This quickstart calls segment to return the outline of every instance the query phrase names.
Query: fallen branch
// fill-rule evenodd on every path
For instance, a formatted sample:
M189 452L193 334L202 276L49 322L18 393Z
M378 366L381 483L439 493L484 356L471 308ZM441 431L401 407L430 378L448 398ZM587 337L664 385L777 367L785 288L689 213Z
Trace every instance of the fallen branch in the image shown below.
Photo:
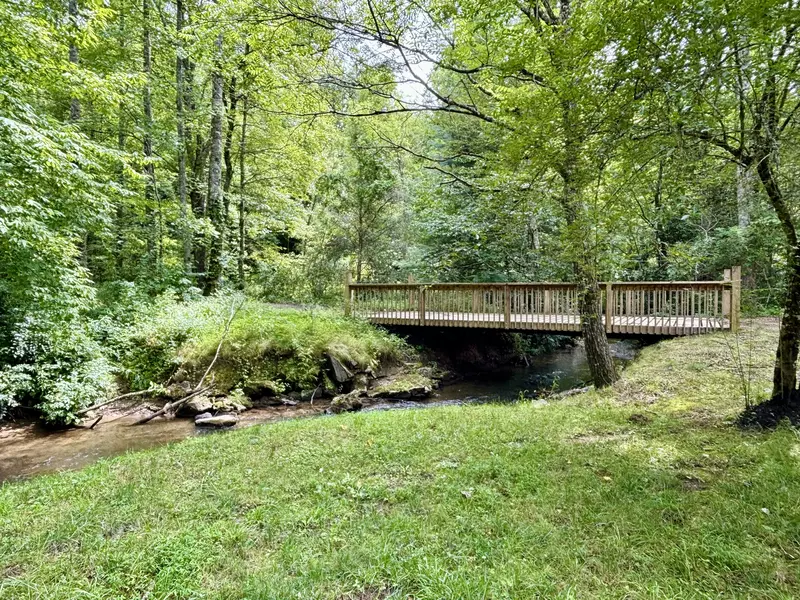
M175 410L184 404L189 400L210 389L213 385L213 377L212 384L204 388L202 387L205 380L213 368L220 354L224 342L230 330L230 327L234 319L244 302L244 299L236 305L231 307L231 313L226 323L214 356L211 362L195 388L186 396L179 400L166 404L162 409L135 422L134 425L138 425L146 423L155 418L171 412Z
M115 397L101 403L96 404L81 410L76 413L77 416L84 416L89 412L109 405L117 401L158 391L153 388L149 388L149 389L126 393Z
M221 337L214 356L211 362L197 385L195 389L200 388L215 364L219 356L223 344L229 332L233 320L243 304L244 300L243 300L234 308L232 305L231 313L229 318L226 323L223 333Z
M202 394L210 390L213 385L213 381L212 384L200 389L196 389L186 396L178 400L166 404L159 410L149 415L138 420L132 425L137 425L144 424L155 418L175 410L193 398Z

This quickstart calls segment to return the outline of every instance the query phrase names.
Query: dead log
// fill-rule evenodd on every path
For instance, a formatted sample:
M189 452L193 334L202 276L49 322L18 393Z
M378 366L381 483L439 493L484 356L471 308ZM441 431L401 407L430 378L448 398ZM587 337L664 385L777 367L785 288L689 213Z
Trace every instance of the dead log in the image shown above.
M211 385L207 386L198 390L196 389L186 396L178 400L166 404L159 410L136 421L133 425L138 425L146 423L155 418L164 415L177 409L191 399L208 391L213 387L213 381Z
M150 389L131 392L120 395L98 404L82 409L75 414L78 416L84 416L91 411L102 408L120 400L143 395L157 391L155 387Z

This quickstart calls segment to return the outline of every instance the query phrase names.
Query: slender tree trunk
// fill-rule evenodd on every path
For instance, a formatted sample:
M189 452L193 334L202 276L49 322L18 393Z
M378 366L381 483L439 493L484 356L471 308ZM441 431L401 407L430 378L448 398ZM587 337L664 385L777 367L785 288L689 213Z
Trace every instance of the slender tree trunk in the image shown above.
M152 138L153 122L151 92L152 63L151 54L150 5L151 0L142 0L143 30L142 71L144 75L145 81L142 93L143 97L143 111L144 119L143 146L145 185L145 195L148 211L152 216L152 228L148 236L148 251L151 257L156 256L156 264L160 267L160 256L158 256L158 217L152 207L156 195L155 182L155 170L153 160Z
M79 52L76 39L77 35L79 12L77 0L68 0L68 12L72 34L69 49L69 62L77 66L79 61ZM79 98L73 97L70 102L70 121L74 123L80 119L81 108Z
M242 122L239 149L239 196L238 219L238 258L237 260L239 288L243 289L245 284L244 267L246 252L246 211L245 188L246 181L245 172L246 148L246 142L248 111L248 96L244 94L242 100ZM247 47L245 51L247 54Z
M116 269L116 277L121 280L124 276L124 246L125 242L124 231L125 212L123 203L118 203L116 209L115 227L116 231L115 265ZM125 115L125 103L123 99L118 102L117 147L120 152L124 152L126 144ZM126 42L126 29L125 16L127 8L123 0L119 13L119 47L121 56L125 56ZM118 177L120 187L124 189L126 181L124 166L120 166Z
M747 102L752 90L749 78L749 72L751 67L750 52L747 37L741 36L738 41L734 53L734 61L736 68L739 132L740 136L739 145L740 152L744 150L745 138L747 127ZM752 196L754 191L753 183L753 170L751 164L744 164L740 161L737 166L737 210L738 224L740 228L749 227Z
M573 237L573 264L578 290L578 308L588 364L594 385L598 388L605 387L612 384L618 379L600 313L600 298L599 285L594 265L596 260L595 252L590 236L589 218L581 197L581 186L579 182L581 143L573 133L575 129L571 122L573 110L566 102L562 109L562 119L564 126L564 159L560 170L563 186L561 202L565 213L567 225Z
M116 246L115 250L116 254L115 259L117 279L123 278L124 270L124 247L125 243L124 230L125 213L123 203L119 203L116 208ZM120 152L124 152L126 143L126 136L124 115L125 105L124 101L120 101L118 105L118 118L117 147ZM123 189L125 185L125 177L124 166L119 170L119 183Z
M224 217L227 224L229 221L229 214L230 202L229 193L233 180L234 174L233 155L232 157L233 140L236 123L236 113L238 104L237 87L237 79L233 75L228 86L228 101L226 109L226 127L225 140L223 154L224 167L223 184L224 208Z
M223 147L223 123L225 110L223 98L223 92L224 80L221 72L222 34L218 34L215 44L217 56L217 63L212 76L212 99L211 140L208 188L208 205L209 217L214 230L210 241L208 255L208 269L203 292L207 294L213 293L218 288L222 274L222 254L224 246L225 230L223 207L222 173Z
M199 127L195 132L195 126L191 118L187 121L186 130L187 145L191 139L191 152L187 151L187 155L191 157L191 175L188 181L188 188L189 202L195 221L202 222L206 217L207 208L203 185L204 173L208 149L206 142ZM192 234L192 245L194 272L198 285L203 287L206 274L206 242L202 234ZM195 64L187 58L184 65L185 86L186 92L184 106L189 115L195 115L197 108L194 93L194 80ZM191 15L187 11L187 24Z
M185 101L185 60L183 48L182 32L184 27L184 9L183 0L176 0L176 33L177 41L176 64L176 110L178 153L177 160L178 165L177 188L179 200L181 224L180 228L182 239L184 268L186 272L190 272L192 268L192 247L191 230L188 223L187 197L186 146L185 115L184 105Z
M750 217L754 187L753 175L751 167L740 164L737 167L737 178L736 176L737 186L736 191L738 224L740 228L747 228L750 224Z

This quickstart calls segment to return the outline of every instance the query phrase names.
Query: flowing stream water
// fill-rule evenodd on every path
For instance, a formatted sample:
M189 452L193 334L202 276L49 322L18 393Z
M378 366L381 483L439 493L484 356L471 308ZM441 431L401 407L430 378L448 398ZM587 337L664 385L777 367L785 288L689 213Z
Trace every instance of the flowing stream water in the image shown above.
M195 435L209 434L207 430L196 427L191 419L156 419L143 426L130 426L139 417L106 415L95 429L77 428L60 431L48 431L34 423L0 423L0 482L68 469L76 469L102 458L161 445ZM587 385L589 373L583 346L578 345L535 357L529 360L529 365L473 375L444 386L431 398L417 401L381 401L369 406L364 410L410 409L441 405L516 400L521 394L534 395L545 390L561 391ZM243 413L237 428L289 419L324 415L328 401L285 406L255 408ZM617 359L625 363L635 357L636 347L627 342L617 342L611 346Z

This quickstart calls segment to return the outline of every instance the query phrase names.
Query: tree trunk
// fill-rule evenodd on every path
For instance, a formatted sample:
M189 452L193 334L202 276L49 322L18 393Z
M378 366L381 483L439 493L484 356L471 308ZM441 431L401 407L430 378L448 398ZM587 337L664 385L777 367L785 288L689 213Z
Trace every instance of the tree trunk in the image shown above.
M192 145L191 152L187 151L187 155L191 157L191 177L187 180L189 203L195 220L201 222L205 219L207 210L204 188L201 183L203 180L208 148L206 142L200 130L194 132L191 118L186 125L186 136L187 144L191 140ZM198 285L203 286L206 273L206 243L202 235L193 233L192 244L194 272ZM195 65L187 58L184 67L185 85L186 93L184 106L188 111L190 115L194 115L197 109L194 94L194 77ZM191 15L187 13L187 24Z
M800 344L800 250L796 228L790 211L779 186L774 177L771 154L766 152L756 156L755 162L759 178L778 217L787 243L786 295L784 303L774 370L772 397L773 401L788 403L795 399L797 387L797 361Z
M182 240L184 269L188 273L192 268L192 247L191 230L188 223L187 196L186 147L185 114L184 108L185 96L184 74L185 60L183 55L182 32L184 24L184 11L183 0L176 0L176 35L177 41L176 64L176 110L178 153L177 160L178 165L177 186L179 201L181 223L180 227Z
M575 253L572 258L578 289L578 308L588 364L595 387L601 388L612 384L618 379L600 314L600 293L594 266L596 260L595 251L590 238L590 218L580 197L581 189L579 178L581 143L573 133L576 129L571 124L572 107L566 102L562 108L562 120L564 127L564 157L560 170L563 186L561 201L568 227L574 235L571 241L572 249Z
M125 246L124 232L125 212L123 203L118 203L116 209L116 246L115 251L116 277L121 280L124 276L124 244ZM119 114L118 119L117 146L120 152L124 152L126 143L126 137L124 116L125 106L124 101L120 101L118 105ZM119 169L119 184L124 190L126 181L124 166Z
M233 142L233 136L236 124L236 112L238 103L237 88L237 81L234 75L230 80L228 87L228 102L226 108L226 127L225 140L223 154L223 159L225 167L223 179L224 211L224 217L227 224L229 217L229 206L230 202L229 193L232 183L234 175L234 169L232 152Z
M115 224L116 236L115 260L116 272L116 279L124 279L124 230L125 214L124 203L118 203L116 209L116 220ZM121 153L125 151L126 141L125 118L125 100L120 100L118 104L117 143L117 148ZM126 28L125 15L127 7L123 5L119 12L120 21L119 25L120 31L119 43L121 56L125 56L126 40ZM121 188L125 189L126 178L125 177L125 166L121 165L119 171L119 183Z
M740 228L747 228L750 224L750 215L754 190L753 181L752 167L739 164L737 166L737 186L736 191L738 224Z
M156 256L156 263L160 266L160 259L157 255L158 251L156 247L158 236L157 217L152 209L152 204L156 194L155 185L155 171L153 161L152 139L153 119L152 112L151 89L152 62L151 57L151 35L149 23L150 17L150 0L143 0L142 5L143 30L142 71L144 75L143 102L144 127L143 138L144 173L145 177L145 197L148 211L153 217L153 228L148 236L148 251L151 257Z
M239 186L238 231L239 236L238 245L238 257L237 261L238 273L238 281L240 289L244 289L244 267L246 247L245 237L246 233L245 169L246 147L247 122L248 114L248 96L245 94L242 99L242 121L239 154Z
M613 384L618 378L610 351L604 326L599 313L599 309L601 298L597 278L589 271L579 272L577 276L579 288L579 310L581 321L581 331L583 336L588 365L593 382L596 388L602 388Z
M215 44L217 62L212 77L212 105L211 128L211 143L209 165L208 194L208 211L213 231L208 250L208 268L204 288L204 294L211 294L218 288L222 274L222 254L224 246L225 230L223 207L222 173L223 135L223 124L225 109L223 99L223 90L224 82L221 70L220 61L222 53L222 34L218 34Z

